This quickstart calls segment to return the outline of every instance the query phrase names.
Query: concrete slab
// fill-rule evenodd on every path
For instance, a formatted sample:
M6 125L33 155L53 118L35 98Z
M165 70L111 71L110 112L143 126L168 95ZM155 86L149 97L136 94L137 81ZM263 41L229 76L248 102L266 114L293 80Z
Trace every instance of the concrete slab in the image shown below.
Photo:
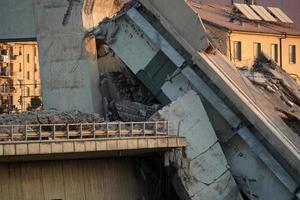
M28 153L28 148L27 144L19 144L21 145L17 145L16 148L16 155L27 155Z
M96 151L96 142L94 141L85 141L84 143L85 147L85 151Z
M74 151L77 152L85 152L85 145L83 141L79 141L81 142L74 142Z
M169 121L170 130L176 133L187 138L187 145L186 150L188 166L186 169L179 170L179 178L184 188L190 199L217 199L222 200L226 199L230 200L239 198L239 191L233 178L227 168L228 165L224 154L219 143L199 96L194 91L190 91L183 96L179 98L175 101L158 112L159 118ZM183 192L181 187L176 190ZM171 146L176 141L172 139ZM227 180L226 184L224 184L225 180ZM175 187L178 185L174 183Z
M63 152L67 153L72 152L74 152L74 143L72 142L64 142L63 145Z
M51 145L52 147L51 148L53 153L56 153L63 152L63 144L61 143L52 143Z
M30 143L32 144L28 144L28 154L39 154L40 152L40 148L39 143Z
M107 150L107 145L106 141L96 141L96 150L98 151L102 151Z
M8 145L4 145L3 148L4 155L8 156L11 155L15 155L16 154L15 150L15 146L11 144L6 144Z
M51 144L47 143L41 143L40 146L40 154L50 154L52 152L51 148Z

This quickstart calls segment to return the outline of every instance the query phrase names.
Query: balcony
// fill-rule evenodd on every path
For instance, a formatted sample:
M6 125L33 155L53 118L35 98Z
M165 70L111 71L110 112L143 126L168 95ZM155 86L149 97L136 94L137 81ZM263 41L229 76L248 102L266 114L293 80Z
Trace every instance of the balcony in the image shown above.
M0 85L0 93L8 93L6 94L16 93L16 89L14 87L10 86L6 86Z
M0 67L0 77L7 77L12 76L12 74L10 70L8 69L10 68L4 67Z

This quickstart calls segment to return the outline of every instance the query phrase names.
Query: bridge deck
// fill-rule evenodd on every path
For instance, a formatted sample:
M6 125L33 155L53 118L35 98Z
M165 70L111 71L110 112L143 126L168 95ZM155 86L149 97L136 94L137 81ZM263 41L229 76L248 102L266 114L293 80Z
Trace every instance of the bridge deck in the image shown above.
M93 156L101 157L103 156L121 154L136 154L142 152L150 152L183 147L187 146L185 138L178 135L169 133L168 122L123 122L101 123L75 124L49 124L27 125L0 125L0 161L21 160L23 159L28 160L28 156L34 159L42 159L46 157L57 158L64 158L68 155L82 155L79 157Z

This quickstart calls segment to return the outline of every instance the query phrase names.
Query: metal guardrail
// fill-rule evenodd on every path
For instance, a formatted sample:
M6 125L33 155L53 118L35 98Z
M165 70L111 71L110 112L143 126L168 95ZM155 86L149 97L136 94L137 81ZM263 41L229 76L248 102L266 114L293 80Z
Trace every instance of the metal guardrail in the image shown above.
M15 125L0 125L0 142L13 142L24 141L22 142L31 141L59 140L86 139L106 138L141 137L156 136L158 137L169 136L169 121L154 121L152 122L118 122L96 123L85 123L63 124L37 124Z

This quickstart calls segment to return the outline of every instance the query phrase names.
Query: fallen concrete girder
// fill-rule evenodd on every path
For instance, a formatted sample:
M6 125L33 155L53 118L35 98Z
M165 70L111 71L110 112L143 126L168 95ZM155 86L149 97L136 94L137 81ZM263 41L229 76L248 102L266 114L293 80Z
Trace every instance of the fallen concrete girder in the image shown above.
M182 158L182 164L178 168L178 172L173 179L176 190L178 194L183 199L232 199L230 200L240 199L239 191L228 167L227 162L217 138L212 126L211 125L205 110L199 97L194 91L189 91L189 92L168 106L165 107L157 113L156 117L160 119L165 119L170 121L170 129L182 136L184 136L187 140L186 155L186 159ZM187 196L183 196L183 194L187 194ZM182 183L183 187L180 187Z

